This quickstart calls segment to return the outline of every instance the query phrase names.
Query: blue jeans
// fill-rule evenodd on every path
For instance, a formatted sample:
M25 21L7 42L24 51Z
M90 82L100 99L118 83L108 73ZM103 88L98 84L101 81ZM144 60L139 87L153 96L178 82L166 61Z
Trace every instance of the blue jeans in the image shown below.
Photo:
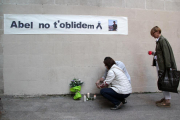
M119 94L116 92L111 88L104 88L100 90L101 95L107 99L115 105L119 105L120 103L121 102L131 94Z

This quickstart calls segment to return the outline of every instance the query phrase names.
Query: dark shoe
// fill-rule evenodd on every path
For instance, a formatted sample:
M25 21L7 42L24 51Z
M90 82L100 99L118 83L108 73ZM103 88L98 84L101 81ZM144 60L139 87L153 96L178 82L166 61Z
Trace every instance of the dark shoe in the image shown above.
M127 102L127 100L125 99L121 102L124 104L128 103Z
M156 104L156 106L161 107L171 107L171 106L170 102L167 102L167 100L164 100L163 102Z
M162 98L161 100L154 102L157 104L158 104L162 103L165 99L166 98Z
M123 104L121 101L119 105L115 105L112 109L111 107L111 110L115 110L120 109L120 108Z

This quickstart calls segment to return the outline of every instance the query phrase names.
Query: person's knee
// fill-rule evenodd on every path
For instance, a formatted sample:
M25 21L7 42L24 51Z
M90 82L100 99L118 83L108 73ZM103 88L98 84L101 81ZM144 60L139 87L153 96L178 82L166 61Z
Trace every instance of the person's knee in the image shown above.
M105 91L103 90L105 89L101 89L100 92L101 95L103 95Z

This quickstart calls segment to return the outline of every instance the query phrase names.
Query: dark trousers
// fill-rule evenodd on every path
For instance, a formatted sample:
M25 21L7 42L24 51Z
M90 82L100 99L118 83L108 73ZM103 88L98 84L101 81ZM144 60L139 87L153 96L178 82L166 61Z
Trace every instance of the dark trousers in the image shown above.
M120 103L121 102L131 94L119 94L116 92L111 88L104 88L100 90L101 95L110 101L115 105L119 105Z

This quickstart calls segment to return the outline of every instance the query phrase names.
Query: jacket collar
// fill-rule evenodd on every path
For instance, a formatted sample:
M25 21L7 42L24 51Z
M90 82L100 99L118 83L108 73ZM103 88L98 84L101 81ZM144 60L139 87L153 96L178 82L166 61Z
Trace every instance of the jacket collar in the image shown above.
M162 34L156 41L156 43L160 41L163 37Z
M122 69L115 64L110 68L110 70L116 68L121 70L122 72Z

